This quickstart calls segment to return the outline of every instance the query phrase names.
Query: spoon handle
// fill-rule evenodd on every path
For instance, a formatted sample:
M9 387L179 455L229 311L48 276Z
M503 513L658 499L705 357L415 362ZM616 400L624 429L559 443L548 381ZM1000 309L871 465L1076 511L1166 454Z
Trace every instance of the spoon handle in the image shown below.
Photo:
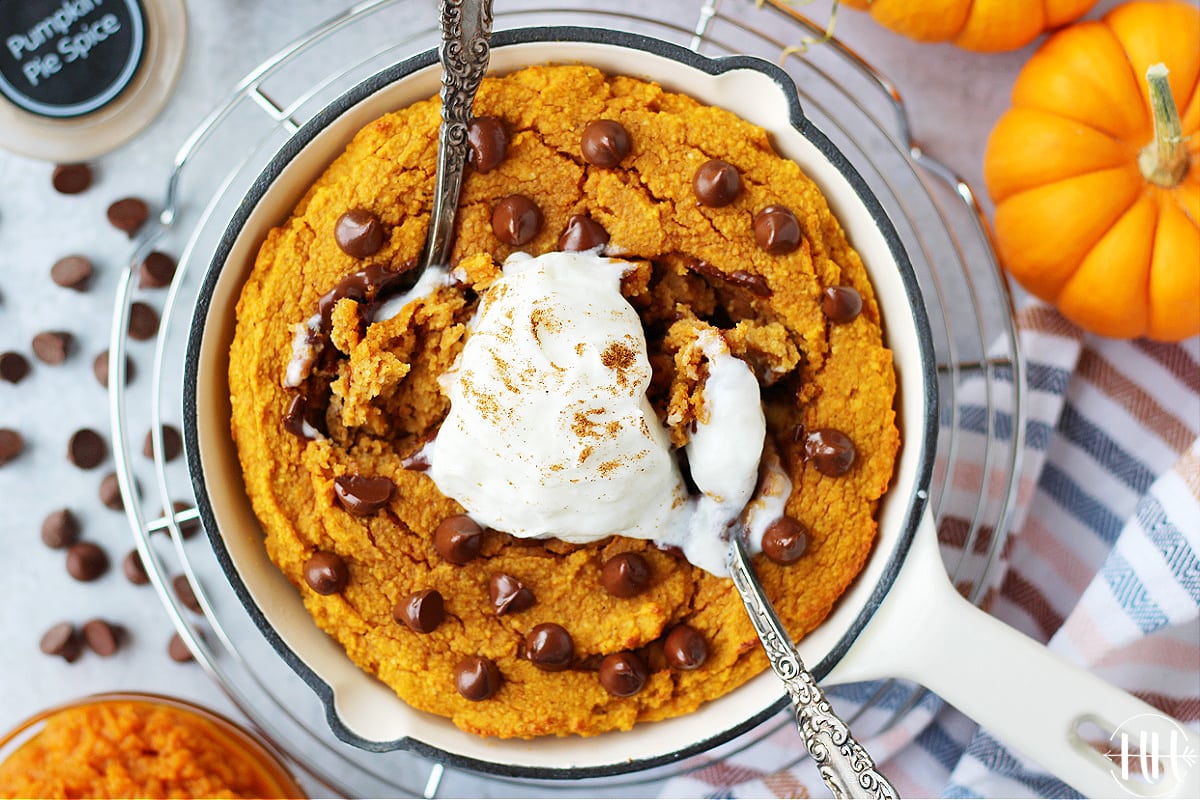
M792 703L801 735L823 779L835 798L897 798L898 794L891 784L876 768L872 759L851 734L847 726L835 713L812 675L804 665L750 564L740 531L734 530L729 551L728 564L734 584L741 597L774 671L784 684Z
M493 21L492 0L440 0L440 21L442 36L439 53L442 70L441 99L442 103L435 185L430 224L422 266L448 263L452 245L454 223L468 151L468 130L473 117L473 101L488 65L490 52L489 41Z

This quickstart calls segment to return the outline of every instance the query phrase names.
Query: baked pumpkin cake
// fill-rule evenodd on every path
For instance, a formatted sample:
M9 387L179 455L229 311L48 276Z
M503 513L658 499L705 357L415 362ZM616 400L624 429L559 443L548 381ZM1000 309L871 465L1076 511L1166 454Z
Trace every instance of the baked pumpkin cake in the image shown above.
M407 703L486 736L590 735L687 713L738 686L768 666L724 565L728 536L745 531L764 586L794 638L817 627L860 571L876 537L875 507L890 481L899 440L893 413L895 378L868 275L816 185L794 163L777 155L763 129L651 83L580 66L537 66L485 80L478 94L451 264L415 274L429 222L440 108L436 97L384 116L362 129L263 244L240 298L230 361L232 425L250 499L265 531L268 555L298 589L317 624Z

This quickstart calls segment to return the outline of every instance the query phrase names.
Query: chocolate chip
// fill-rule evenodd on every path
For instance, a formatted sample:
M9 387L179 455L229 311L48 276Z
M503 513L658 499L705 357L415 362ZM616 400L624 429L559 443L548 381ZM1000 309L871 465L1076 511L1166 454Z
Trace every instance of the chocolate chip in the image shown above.
M518 613L532 607L536 601L533 593L516 578L504 573L493 573L489 580L489 596L497 615L503 615L507 613Z
M479 556L483 542L483 529L466 515L454 515L447 518L440 523L434 534L434 547L441 557L450 563L460 565L468 563Z
M435 630L443 621L445 617L444 599L436 589L427 589L411 593L393 608L393 618L418 633L429 633Z
M71 436L68 442L68 460L76 466L82 469L90 469L94 468L103 462L107 454L107 446L103 437L94 430L85 428L77 431Z
M39 647L42 653L53 656L60 656L69 662L74 662L81 655L82 647L78 634L74 626L68 622L60 622L48 629L40 640Z
M702 205L710 207L720 207L727 206L735 200L742 187L741 177L736 167L723 160L716 159L705 162L696 172L693 179L693 190L697 199Z
M78 255L69 255L60 259L53 264L50 273L51 279L56 285L82 292L87 290L94 272L92 263L88 258Z
M312 590L322 595L331 595L341 592L349 582L349 570L344 560L337 554L330 551L318 550L307 561L304 568L305 581Z
M192 537L201 527L201 522L199 518L194 518L185 520L177 520L177 525L183 538L188 539ZM195 507L181 501L173 501L172 506L174 515L178 515L183 512L190 511ZM160 510L160 517L168 516L166 510ZM169 531L169 527L163 529Z
M630 651L608 654L600 662L598 675L601 685L612 695L622 697L632 696L642 689L648 677L648 670L643 660L636 654Z
M35 356L48 365L59 365L65 361L72 347L73 337L70 333L58 331L48 331L37 334L32 341L32 348Z
M455 686L460 695L471 701L480 701L488 699L499 690L502 678L498 668L491 660L480 656L466 656L455 667Z
M30 373L30 364L24 356L17 352L10 351L0 354L0 380L15 384L24 379Z
M92 619L82 625L81 630L83 640L92 651L102 657L109 657L116 653L119 648L120 631L117 627L102 619Z
M601 119L591 122L585 127L581 139L581 152L585 160L596 166L607 168L616 167L631 151L631 142L628 132L619 122Z
M147 255L140 266L139 275L139 288L161 288L169 286L174 277L177 266L176 262L170 255L157 251L153 251Z
M573 639L565 628L555 623L543 623L534 627L526 636L525 645L527 657L536 666L545 671L555 672L564 670L569 666L574 657Z
M601 570L601 583L610 595L621 598L631 598L643 592L650 584L650 567L642 555L632 552L625 552L612 557L606 561Z
M130 197L117 200L107 208L107 217L110 224L119 230L125 232L131 239L149 218L149 209L145 201L135 197Z
M505 157L510 139L505 124L498 118L487 116L473 118L468 129L468 162L478 173L487 173L499 165Z
M781 565L789 565L799 560L807 550L809 539L808 531L802 523L788 516L783 516L771 523L763 533L762 550L771 561Z
M369 211L362 209L351 209L340 216L335 225L335 240L339 248L350 257L361 259L374 255L384 244L384 230L378 218Z
M75 579L82 582L89 582L97 579L105 573L109 566L109 560L104 550L94 543L86 542L77 542L67 549L66 566L68 573Z
M694 628L688 625L682 624L674 627L664 640L664 655L668 665L675 669L686 671L697 669L704 664L708 656L708 646L702 634Z
M17 458L24 451L24 440L21 434L14 430L5 428L0 428L0 467Z
M56 550L68 547L77 542L80 534L80 527L78 521L69 509L64 508L51 512L44 520L41 527L41 539L46 546Z
M107 350L97 355L93 362L93 372L99 384L107 389L108 383L108 358L109 354ZM133 379L134 373L134 364L130 358L126 355L124 376L126 385Z
M172 578L172 588L177 598L182 605L197 614L202 614L203 610L201 605L196 596L192 586L186 575L181 574Z
M769 205L756 214L753 221L753 231L757 245L763 250L772 255L784 255L795 251L800 245L801 233L799 224L793 212L787 207L780 205Z
M578 252L588 251L607 244L610 237L606 230L599 224L586 215L578 214L570 217L565 228L558 241L558 250L565 252L571 251Z
M807 432L804 438L804 451L805 459L813 464L818 471L827 476L837 477L846 473L854 463L856 452L853 442L841 431L830 428L826 428Z
M185 663L193 660L194 656L180 635L177 633L174 633L168 643L167 651L170 658L174 661L180 663Z
M93 183L93 173L89 165L85 163L74 163L72 164L59 164L55 166L52 175L52 184L54 189L61 194L73 195L85 192Z
M145 585L149 583L149 577L138 550L134 549L127 554L122 563L122 571L129 582L135 585Z
M834 323L844 324L850 322L860 314L862 309L862 298L859 292L851 286L834 286L823 289L821 302L823 314Z
M341 504L347 511L356 516L366 516L379 511L387 505L395 489L394 483L387 476L371 477L349 474L338 476L334 479L335 494Z
M495 234L500 241L513 246L520 246L532 240L540 231L543 221L542 212L533 200L523 195L510 195L497 203L492 213L492 227Z
M162 425L163 460L168 463L178 457L182 451L182 438L179 430L171 425ZM144 440L143 453L145 457L154 459L154 445L152 432L148 432Z
M124 510L124 503L117 474L114 472L109 472L102 479L98 492L102 504L111 510L120 511Z
M130 337L136 340L143 341L151 339L156 335L159 325L159 317L154 308L143 302L137 301L131 304L128 326L128 332Z

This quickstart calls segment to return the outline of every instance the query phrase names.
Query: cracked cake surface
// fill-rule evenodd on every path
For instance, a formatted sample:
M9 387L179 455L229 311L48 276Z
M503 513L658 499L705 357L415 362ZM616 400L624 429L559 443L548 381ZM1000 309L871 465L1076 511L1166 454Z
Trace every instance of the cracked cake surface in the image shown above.
M267 553L294 585L317 624L340 643L350 658L416 708L449 718L469 732L502 737L593 734L686 713L744 683L768 665L731 583L648 541L616 535L588 544L514 538L504 531L471 529L463 507L440 492L419 455L450 410L441 381L462 351L476 310L510 255L589 247L632 264L619 288L641 321L652 375L647 395L673 447L681 449L706 418L704 337L714 332L758 380L767 430L765 450L792 482L784 517L754 562L768 594L796 639L820 624L861 569L875 539L877 502L889 484L899 443L893 408L895 378L868 275L817 187L794 163L775 154L765 131L726 112L635 78L607 75L587 66L536 66L483 81L474 106L493 138L465 177L450 272L388 308L387 298L408 289L403 276L421 253L428 225L440 108L435 98L389 114L365 126L263 243L240 299L230 361L232 425L250 499L265 532ZM702 186L698 172L714 161L734 167L740 180L731 197L721 196L723 173ZM585 129L598 119L618 123L593 136L580 148ZM607 355L616 371L627 359L615 350Z

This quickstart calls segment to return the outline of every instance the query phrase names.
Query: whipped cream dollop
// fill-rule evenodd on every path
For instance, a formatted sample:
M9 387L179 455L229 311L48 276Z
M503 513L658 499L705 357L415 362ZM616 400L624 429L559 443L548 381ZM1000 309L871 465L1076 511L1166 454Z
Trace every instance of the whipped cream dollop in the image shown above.
M620 292L620 279L629 265L589 254L554 253L535 258L518 253L505 262L503 274L485 293L458 361L442 380L451 406L428 455L430 475L442 492L458 501L478 523L521 537L556 537L572 543L588 543L617 532L652 539L668 524L672 509L686 502L686 491L666 434L645 394L652 376L639 317Z
M763 459L765 423L757 380L746 363L732 354L717 331L704 331L695 343L708 363L702 416L686 447L691 476L702 494L689 496L666 430L646 397L652 374L641 320L620 291L621 278L632 265L590 253L556 253L536 257L514 253L482 298L458 361L441 379L451 407L435 439L423 451L431 476L442 493L458 501L476 522L518 537L558 539L585 544L617 533L680 548L689 561L717 575L727 575L728 535L744 510L751 551L760 549L762 531L781 514L791 486L777 459Z

